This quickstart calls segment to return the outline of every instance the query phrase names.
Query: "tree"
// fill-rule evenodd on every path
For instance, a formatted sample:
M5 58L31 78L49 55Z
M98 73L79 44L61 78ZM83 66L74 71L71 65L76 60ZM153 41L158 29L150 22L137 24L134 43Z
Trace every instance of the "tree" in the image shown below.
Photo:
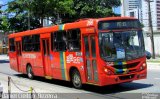
M120 6L121 3L120 0L74 0L74 6L72 6L75 13L71 15L70 14L66 15L62 15L63 19L67 19L64 21L68 22L66 21L74 21L78 19L85 18L96 18L103 17L114 16L112 15L116 16L112 10L112 7L116 7Z
M0 7L0 31L2 28L2 16L1 18L2 13L1 6Z
M52 18L52 22L56 25L56 21L54 20L62 19L62 23L71 22L81 18L93 18L102 17L113 16L114 14L112 11L112 7L115 7L120 5L120 0L15 0L8 3L8 9L5 11L10 14L8 18L10 26L9 28L18 31L23 31L28 29L27 27L29 24L29 29L33 29L35 28L42 27L43 25L43 20L46 18Z
M8 9L4 12L8 13L8 18L7 16L8 20L9 26L8 28L12 31L18 32L19 31L24 31L29 29L33 29L37 28L42 26L41 25L38 19L34 17L30 14L29 16L29 2L28 4L27 0L15 0L8 3Z
M71 8L73 4L73 1L71 0L66 0L68 1L64 0L16 0L11 2L10 1L8 8L8 13L12 13L13 12L15 13L15 17L16 17L20 14L29 14L27 15L31 16L40 21L41 25L42 27L43 25L43 19L47 17L51 17L58 18L59 14L67 14L65 13L73 14L74 12Z
M28 21L28 17L25 17L28 15L23 14L25 15L18 15L17 17L13 17L8 19L8 23L10 24L9 27L9 29L16 32L28 30L28 27L32 30L33 29L40 27L41 27L41 25L38 19L31 17L30 20L30 26L28 26Z

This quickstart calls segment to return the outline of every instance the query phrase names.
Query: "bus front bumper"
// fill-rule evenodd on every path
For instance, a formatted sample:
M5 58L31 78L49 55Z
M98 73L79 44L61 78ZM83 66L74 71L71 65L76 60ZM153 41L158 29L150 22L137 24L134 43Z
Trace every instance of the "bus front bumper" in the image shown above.
M100 86L110 85L117 84L121 83L130 82L134 80L145 79L147 78L147 69L134 73L119 75L110 75L102 74L101 79Z

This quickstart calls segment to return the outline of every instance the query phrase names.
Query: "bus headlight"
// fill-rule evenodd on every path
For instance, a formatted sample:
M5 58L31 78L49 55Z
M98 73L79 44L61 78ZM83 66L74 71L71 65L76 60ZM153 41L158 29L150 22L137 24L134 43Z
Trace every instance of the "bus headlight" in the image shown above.
M108 75L112 75L114 73L112 71L105 67L104 68L104 72Z
M147 63L143 63L141 67L140 65L140 71L145 69L147 65L145 64Z

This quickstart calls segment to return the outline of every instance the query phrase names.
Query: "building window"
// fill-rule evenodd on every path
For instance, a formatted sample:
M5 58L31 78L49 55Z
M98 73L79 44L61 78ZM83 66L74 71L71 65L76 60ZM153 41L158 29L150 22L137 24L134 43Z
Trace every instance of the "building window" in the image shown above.
M15 52L15 43L14 38L10 38L12 39L9 39L9 48L11 52Z
M135 16L134 12L130 12L130 17L135 17Z

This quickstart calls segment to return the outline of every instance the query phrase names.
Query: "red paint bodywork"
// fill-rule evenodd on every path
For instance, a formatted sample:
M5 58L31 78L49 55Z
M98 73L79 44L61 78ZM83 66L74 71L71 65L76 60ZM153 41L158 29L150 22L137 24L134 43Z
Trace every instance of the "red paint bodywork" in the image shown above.
M82 56L77 56L82 59L80 63L72 63L74 62L67 63L67 60L66 63L66 74L68 78L68 81L70 81L70 77L69 72L71 68L72 67L76 67L80 73L82 81L82 83L94 84L95 85L102 86L120 83L133 81L134 80L142 79L146 78L147 74L147 66L144 70L138 71L140 67L144 63L146 63L146 58L145 56L141 58L129 61L127 61L127 64L132 63L138 62L139 64L133 68L130 69L136 69L137 71L132 73L126 74L117 75L115 74L107 75L104 71L104 67L105 67L110 70L113 71L111 67L106 65L106 62L100 58L99 52L98 37L98 32L97 25L99 21L106 20L123 20L127 19L134 20L134 18L124 17L108 17L110 18L90 19L89 20L93 20L93 24L88 26L87 24L88 20L82 20L81 20L77 22L69 23L65 24L65 30L77 28L80 28L81 32L81 52ZM51 50L51 42L50 43L49 41L50 54L52 57L45 57L43 54L42 42L41 40L44 39L49 39L47 40L51 41L51 32L58 31L58 26L56 25L57 26L46 27L33 30L23 31L25 32L14 33L9 35L9 38L15 38L15 41L17 41L21 42L23 36L27 35L40 34L40 37L41 51L39 52L23 52L22 50L22 56L20 57L18 56L16 51L14 52L9 52L10 62L10 67L14 70L18 72L25 73L26 75L26 67L29 63L32 67L34 75L39 76L49 76L55 79L58 79L63 80L62 77L62 70L60 64L60 54L59 52L55 52ZM88 81L87 78L87 69L85 59L83 35L84 36L86 35L95 35L96 49L97 70L98 74L98 82L93 81ZM72 57L77 57L76 52L72 52L66 51L65 54L65 60L70 54L74 56ZM127 79L121 80L120 77L130 75L132 75L133 73L134 77L130 79Z

